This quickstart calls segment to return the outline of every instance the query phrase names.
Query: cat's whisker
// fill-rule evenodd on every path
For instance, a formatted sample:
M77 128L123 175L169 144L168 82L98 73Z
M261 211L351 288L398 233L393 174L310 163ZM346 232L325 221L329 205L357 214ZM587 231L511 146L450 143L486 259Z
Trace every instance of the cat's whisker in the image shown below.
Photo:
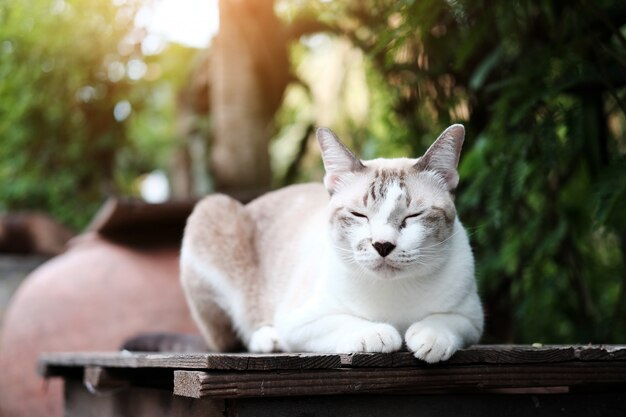
M420 249L425 250L427 250L440 245L448 241L459 233L459 231L457 231L442 241L432 245L425 247L420 248Z
M352 254L353 252L352 250L344 248L334 245L333 244L333 248L337 250Z

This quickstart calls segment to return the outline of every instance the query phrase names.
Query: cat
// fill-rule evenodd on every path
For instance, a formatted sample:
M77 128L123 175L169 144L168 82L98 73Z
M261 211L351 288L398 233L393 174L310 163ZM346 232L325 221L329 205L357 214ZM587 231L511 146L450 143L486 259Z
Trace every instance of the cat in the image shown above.
M181 281L191 313L211 351L231 351L242 344L250 352L394 352L406 347L419 359L432 363L446 360L460 348L479 342L483 328L483 313L474 276L474 262L467 235L456 214L453 196L459 180L457 168L465 133L463 126L456 124L445 130L421 158L359 160L327 127L316 131L325 169L324 183L294 185L266 194L244 206L232 198L219 194L208 196L197 204L186 225L181 252Z

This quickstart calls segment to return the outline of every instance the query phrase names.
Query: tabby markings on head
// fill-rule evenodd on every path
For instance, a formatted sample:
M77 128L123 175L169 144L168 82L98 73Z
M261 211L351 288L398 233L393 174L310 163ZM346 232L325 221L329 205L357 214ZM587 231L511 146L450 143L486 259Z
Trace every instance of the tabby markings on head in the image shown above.
M375 172L373 181L371 182L368 190L363 197L364 206L368 207L371 205L380 205L385 199L391 185L397 184L402 192L398 197L398 202L403 196L407 207L411 204L411 199L406 186L406 178L407 174L405 170L401 169L400 170L380 169Z

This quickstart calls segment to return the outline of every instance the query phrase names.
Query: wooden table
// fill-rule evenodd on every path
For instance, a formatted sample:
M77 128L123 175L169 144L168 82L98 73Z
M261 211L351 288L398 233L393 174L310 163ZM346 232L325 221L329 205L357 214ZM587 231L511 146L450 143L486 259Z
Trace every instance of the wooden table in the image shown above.
M44 354L39 360L39 372L46 377L64 377L66 416L395 416L550 416L557 415L580 416L626 416L626 346L494 346L480 345L460 351L444 364L429 365L417 360L408 352L389 354L278 354L271 355L198 353L194 354L102 353L89 352Z

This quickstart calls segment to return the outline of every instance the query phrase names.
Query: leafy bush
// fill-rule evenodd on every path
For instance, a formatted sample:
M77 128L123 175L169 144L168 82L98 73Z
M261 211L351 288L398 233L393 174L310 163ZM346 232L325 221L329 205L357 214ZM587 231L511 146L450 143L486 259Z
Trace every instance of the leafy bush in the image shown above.
M419 155L441 129L453 122L466 123L467 139L460 167L462 182L458 200L459 213L469 229L476 253L478 274L488 310L488 341L547 342L621 342L626 328L626 105L626 3L618 1L589 2L584 0L568 2L530 0L521 2L477 0L408 0L396 2L362 1L330 5L348 17L337 19L326 13L327 23L367 53L376 72L385 78L398 126L389 125L383 136L406 135L402 140L410 143Z
M166 164L165 156L173 145L175 89L173 79L184 80L193 51L183 48L169 48L168 54L146 56L142 52L142 41L146 33L134 25L135 14L140 6L136 1L118 2L94 0L34 0L26 2L0 2L0 186L0 210L38 209L47 211L68 225L78 229L84 226L108 194L134 195L134 179L139 175Z

